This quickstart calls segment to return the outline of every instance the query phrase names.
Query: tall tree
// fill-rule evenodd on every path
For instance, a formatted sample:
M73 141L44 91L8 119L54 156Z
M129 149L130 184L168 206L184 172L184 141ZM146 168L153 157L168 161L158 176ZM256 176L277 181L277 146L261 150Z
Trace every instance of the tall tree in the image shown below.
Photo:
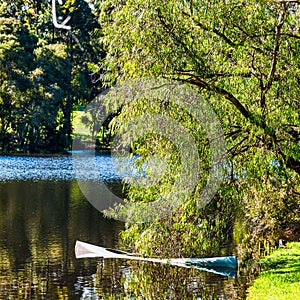
M108 53L105 63L107 72L105 77L110 83L121 82L129 78L148 77L165 77L192 84L214 109L222 123L226 138L230 163L233 169L230 193L234 193L234 187L238 189L235 198L243 199L249 219L262 223L260 228L271 228L275 224L288 222L284 215L290 213L279 204L286 198L294 205L299 202L300 146L299 87L299 51L300 47L299 24L299 1L260 0L256 1L188 1L138 0L136 1L97 1L101 23L103 27L103 42ZM120 127L123 121L130 117L130 107L124 107L123 112L116 121ZM131 195L135 200L145 198L137 188L133 188ZM144 102L144 110L152 108ZM205 147L198 143L199 151ZM264 227L263 223L265 219L268 224ZM220 194L227 190L224 186Z
M247 126L240 126L247 123L256 133L256 143L271 149L279 160L300 174L299 139L299 103L296 97L299 85L298 62L299 64L298 5L293 1L264 1L238 1L233 4L223 1L140 1L130 2L104 1L102 10L112 9L112 13L108 16L103 14L105 36L103 40L110 54L109 67L115 70L114 76L143 76L147 75L166 76L188 82L206 91L216 99L217 105L211 101L221 116L225 115L229 107L237 119L232 122L232 114L226 123L228 136L232 135L235 141L240 140L239 146L233 146L231 153L235 155L244 151L252 144Z
M35 45L37 41L21 23L19 20L11 17L7 13L7 7L6 3L2 3L0 16L1 44L0 56L1 84L1 126L2 150L9 149L15 138L15 131L16 118L27 90L32 86L28 75L32 67L34 45Z
M71 119L72 109L78 105L87 103L99 91L100 83L93 85L92 73L100 52L97 44L92 35L95 29L99 27L96 18L85 1L66 1L63 7L57 3L57 15L63 17L71 15L72 32L55 29L52 22L51 5L49 1L32 0L24 1L17 0L12 2L4 1L1 5L1 67L1 123L2 151L28 151L32 152L47 151L61 151L70 147L72 130Z

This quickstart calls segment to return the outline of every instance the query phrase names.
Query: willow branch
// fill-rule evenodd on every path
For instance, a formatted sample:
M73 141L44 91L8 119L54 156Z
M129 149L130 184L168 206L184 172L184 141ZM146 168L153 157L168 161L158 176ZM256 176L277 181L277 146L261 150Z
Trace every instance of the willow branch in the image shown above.
M191 77L187 79L180 79L182 80L190 83L207 89L215 92L221 96L222 96L231 102L242 114L246 119L249 119L251 115L250 113L236 97L232 94L224 89L221 88L211 84L202 79L195 75L190 74Z
M271 88L273 81L276 68L278 55L279 49L279 44L282 26L283 26L284 22L286 16L287 6L288 5L284 4L284 7L278 23L275 30L275 38L274 45L272 62L270 72L269 72L267 85L264 87L264 91L268 91Z

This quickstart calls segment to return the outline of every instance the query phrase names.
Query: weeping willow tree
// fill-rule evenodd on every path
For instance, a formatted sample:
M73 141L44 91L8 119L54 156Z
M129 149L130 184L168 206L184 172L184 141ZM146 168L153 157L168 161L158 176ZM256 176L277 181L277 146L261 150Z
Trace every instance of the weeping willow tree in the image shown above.
M299 27L300 1L261 0L257 1L169 1L155 0L115 1L96 2L103 31L101 41L105 46L107 54L104 64L106 71L102 79L109 85L121 83L130 78L162 77L189 84L194 87L215 111L221 123L226 138L230 176L226 177L214 200L205 209L198 209L193 203L203 185L200 179L190 200L170 218L145 225L129 225L123 236L141 250L150 253L193 253L197 248L205 249L205 240L209 239L207 248L212 246L214 238L220 243L225 242L231 228L237 206L242 211L243 221L236 233L237 239L249 239L254 236L259 238L277 239L279 235L292 237L299 223L300 126L299 109L300 57L299 53L300 43ZM182 124L192 132L196 138L201 136L192 118L182 116L182 111L162 105L156 108L146 100L133 106L124 106L119 116L114 121L115 128L120 128L127 119L144 111L155 111L164 112L177 120L185 119ZM144 162L153 152L168 157L175 165L179 163L175 149L165 141L160 145L151 137L134 142L134 150ZM146 190L133 185L128 188L129 201L144 201L153 200L163 190L172 189L173 180L166 180ZM204 161L208 155L207 145L204 141L196 143Z

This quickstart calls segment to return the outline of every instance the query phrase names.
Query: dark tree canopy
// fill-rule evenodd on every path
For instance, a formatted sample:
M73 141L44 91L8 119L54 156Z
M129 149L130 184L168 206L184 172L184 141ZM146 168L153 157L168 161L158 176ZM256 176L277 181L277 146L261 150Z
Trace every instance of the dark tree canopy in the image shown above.
M57 15L64 17L70 14L71 18L72 33L54 27L52 22L51 7L51 1L3 1L0 8L0 27L1 34L0 59L1 93L0 97L1 113L0 118L1 150L5 152L15 151L28 152L60 152L70 147L70 138L72 133L71 118L71 112L79 105L86 104L98 93L101 86L100 82L94 84L91 75L98 64L103 52L94 37L94 32L99 29L98 21L85 1L81 0L66 1L62 7L57 4Z

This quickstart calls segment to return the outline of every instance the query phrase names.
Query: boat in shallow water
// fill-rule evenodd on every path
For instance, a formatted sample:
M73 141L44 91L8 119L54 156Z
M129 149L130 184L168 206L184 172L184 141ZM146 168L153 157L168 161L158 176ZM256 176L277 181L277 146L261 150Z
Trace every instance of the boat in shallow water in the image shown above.
M218 274L225 276L235 277L238 265L237 260L235 256L216 257L208 258L163 258L165 259L157 258L150 258L138 256L134 254L115 249L111 249L98 246L79 241L76 241L75 248L75 254L76 258L93 258L97 257L108 258L117 258L134 260L166 264L188 268L193 268Z

